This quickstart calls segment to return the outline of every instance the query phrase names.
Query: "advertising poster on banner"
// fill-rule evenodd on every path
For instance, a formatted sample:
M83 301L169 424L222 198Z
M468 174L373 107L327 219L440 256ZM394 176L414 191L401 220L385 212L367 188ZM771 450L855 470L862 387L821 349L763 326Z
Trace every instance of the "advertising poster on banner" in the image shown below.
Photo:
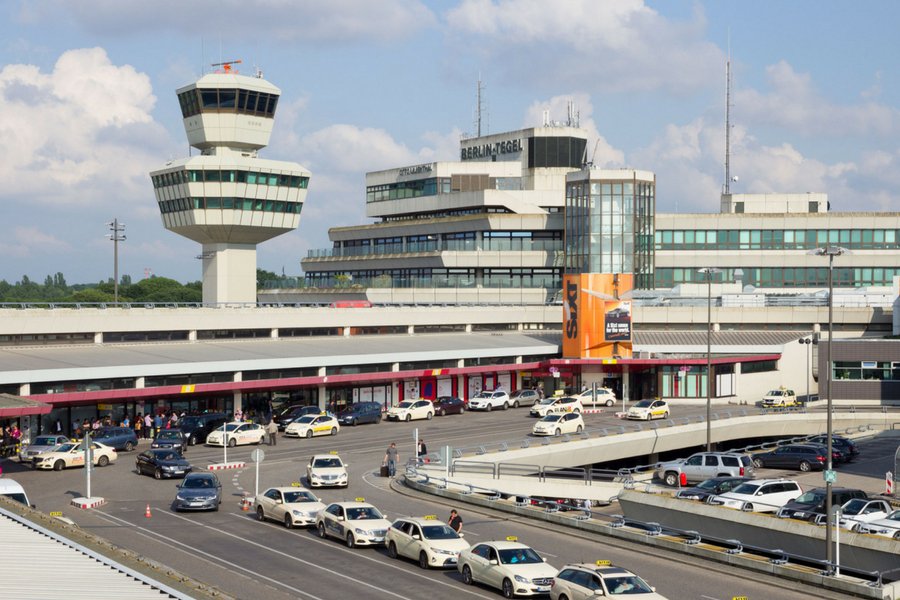
M452 396L452 380L448 378L449 379L438 379L437 384L437 397Z
M619 302L618 306L614 306L615 303L607 302L604 320L604 337L607 342L615 341L619 342L626 341L631 341L631 302Z
M413 400L418 399L420 395L419 390L419 380L409 380L404 382L404 400Z
M563 281L563 358L632 358L632 303L621 299L631 294L633 283L633 274L612 274L589 273L565 275Z

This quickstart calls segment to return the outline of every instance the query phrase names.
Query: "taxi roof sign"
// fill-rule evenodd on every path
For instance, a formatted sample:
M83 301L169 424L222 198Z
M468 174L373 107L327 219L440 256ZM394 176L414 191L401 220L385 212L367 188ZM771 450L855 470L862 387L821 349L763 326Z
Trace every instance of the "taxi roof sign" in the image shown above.
M518 537L516 536L507 536L506 539L506 541L514 542L518 541Z
M611 561L607 560L598 560L594 563L598 566L609 566L612 564Z
M296 482L292 482L291 485L293 487L302 487L302 486L301 482L300 482L294 481Z
M332 450L328 453L332 455L337 455L338 453L338 451L336 450Z
M365 498L363 497L358 497L354 499L356 500L354 501L359 502L365 502Z
M426 515L425 514L424 519L429 520L437 520L437 516L435 515Z
M49 515L52 517L61 517L63 516L63 512L59 511L54 511L49 513Z

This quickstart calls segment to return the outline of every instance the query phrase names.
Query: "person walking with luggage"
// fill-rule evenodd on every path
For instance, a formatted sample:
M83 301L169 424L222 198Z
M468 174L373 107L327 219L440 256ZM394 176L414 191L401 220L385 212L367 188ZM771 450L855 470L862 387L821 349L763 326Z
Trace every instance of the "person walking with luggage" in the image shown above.
M277 423L271 418L266 426L266 432L268 433L269 443L270 446L275 446L277 437L278 429Z
M450 512L450 516L448 520L448 524L452 529L458 533L461 533L463 522L456 509L452 509Z
M383 463L388 467L388 477L394 477L396 470L396 466L399 459L399 454L395 442L391 442L388 448L387 448Z

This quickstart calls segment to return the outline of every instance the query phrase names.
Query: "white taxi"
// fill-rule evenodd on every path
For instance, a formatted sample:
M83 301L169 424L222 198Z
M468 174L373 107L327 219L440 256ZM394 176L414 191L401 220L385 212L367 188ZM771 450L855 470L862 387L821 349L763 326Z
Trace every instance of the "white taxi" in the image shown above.
M536 436L558 436L562 434L575 433L581 433L584 428L584 422L580 413L576 412L556 414L550 414L534 424L532 434Z
M657 593L653 587L640 577L625 569L613 566L607 561L597 561L597 564L570 564L563 567L554 579L550 592L551 600L569 599L578 600L599 596L616 597L620 595L635 596L637 600L666 600L664 596Z
M638 402L628 409L626 415L626 419L649 420L658 418L665 419L669 418L669 407L666 401L659 399L647 399Z
M82 442L68 442L60 445L54 449L36 456L32 464L33 468L60 471L69 467L85 467L85 453ZM116 461L117 457L115 449L98 442L91 442L92 464L102 467Z
M270 488L255 497L256 514L259 521L269 519L283 523L286 528L309 526L315 525L316 515L326 507L313 493L298 486L291 487L276 487Z
M781 388L770 390L763 396L763 406L768 407L773 407L777 406L784 407L793 406L797 404L795 391L782 387Z
M512 598L516 596L530 596L549 593L557 571L532 549L511 537L504 541L492 541L479 543L461 552L458 561L457 567L465 584L483 583L501 590L505 598Z
M353 548L358 546L383 545L387 531L391 524L377 508L365 502L363 498L359 498L355 502L333 502L316 516L316 526L319 536L323 538L331 537L344 540L348 548Z
M617 401L614 393L610 388L598 387L596 391L596 399L591 389L585 390L578 394L578 397L581 401L583 405L590 405L593 407L599 405L610 407Z
M390 408L385 415L386 420L407 421L421 419L431 420L434 415L434 405L432 401L423 399L412 401L404 401Z
M348 477L347 466L337 454L331 454L315 455L311 457L306 468L307 480L307 484L312 487L333 486L348 487Z
M340 425L338 421L333 415L326 414L310 415L305 415L288 425L283 433L287 437L299 437L312 438L313 436L330 435L336 435L340 429Z
M860 524L857 529L858 532L887 537L900 540L900 510L895 510L883 518Z
M558 414L572 412L580 412L584 409L582 403L577 397L566 396L562 397L552 397L544 399L530 409L529 414L535 417L543 417L552 414Z
M228 447L234 447L237 445L258 444L266 442L266 436L265 429L261 424L236 421L224 424L211 432L207 437L205 443L209 446L222 446L226 444L226 438Z
M422 518L412 517L395 520L387 531L386 538L388 554L391 558L404 557L418 561L419 566L424 569L435 567L456 567L460 552L468 548L469 544L462 539L463 536L447 525L438 520L434 515Z

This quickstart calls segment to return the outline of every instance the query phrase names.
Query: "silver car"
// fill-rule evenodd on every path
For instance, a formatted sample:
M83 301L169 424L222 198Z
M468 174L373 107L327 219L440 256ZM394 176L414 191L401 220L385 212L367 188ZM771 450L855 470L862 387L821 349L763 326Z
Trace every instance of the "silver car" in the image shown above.
M51 450L64 443L70 442L65 435L41 435L36 437L34 441L21 449L19 456L20 462L27 463L33 463L36 457Z

